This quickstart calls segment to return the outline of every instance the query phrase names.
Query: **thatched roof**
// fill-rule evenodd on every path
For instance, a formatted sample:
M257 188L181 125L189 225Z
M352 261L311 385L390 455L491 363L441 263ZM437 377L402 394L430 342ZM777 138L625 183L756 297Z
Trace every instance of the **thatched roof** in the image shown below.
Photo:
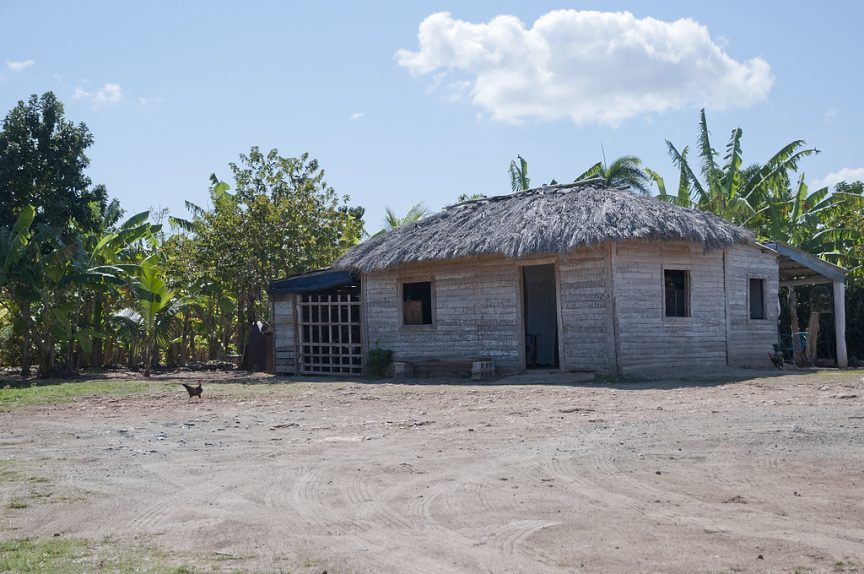
M446 260L469 256L497 254L514 259L547 254L563 253L578 247L620 240L684 240L699 243L705 249L755 241L751 233L716 216L699 210L682 208L653 198L637 195L626 190L606 187L599 179L573 184L546 186L509 195L470 201L450 206L413 224L387 232L357 245L335 263L335 267L366 272L381 270L417 262Z

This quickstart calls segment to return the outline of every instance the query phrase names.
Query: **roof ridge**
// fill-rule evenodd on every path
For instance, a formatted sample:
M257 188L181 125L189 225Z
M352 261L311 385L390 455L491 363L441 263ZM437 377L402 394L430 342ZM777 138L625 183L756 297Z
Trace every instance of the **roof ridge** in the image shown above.
M608 186L603 178L597 177L566 183L544 184L540 186L507 194L471 199L446 206L441 211L446 211L451 209L476 204L480 204L515 199L547 192L560 190L565 191L569 191L575 188L590 187L596 189L607 189L621 191L626 190L626 187L612 187Z

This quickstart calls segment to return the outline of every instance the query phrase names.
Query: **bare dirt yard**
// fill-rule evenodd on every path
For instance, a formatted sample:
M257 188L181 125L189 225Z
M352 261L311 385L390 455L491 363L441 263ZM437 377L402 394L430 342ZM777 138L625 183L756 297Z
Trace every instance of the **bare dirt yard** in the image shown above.
M375 383L204 375L204 400L190 402L175 376L164 375L149 382L112 382L112 393L67 397L61 402L22 405L0 413L0 537L6 549L72 539L89 548L59 571L97 571L127 549L135 555L127 571L172 569L176 572L417 573L498 572L864 572L864 372L823 371L769 376L768 372L643 382L588 382L576 375L534 374L481 384L445 379Z

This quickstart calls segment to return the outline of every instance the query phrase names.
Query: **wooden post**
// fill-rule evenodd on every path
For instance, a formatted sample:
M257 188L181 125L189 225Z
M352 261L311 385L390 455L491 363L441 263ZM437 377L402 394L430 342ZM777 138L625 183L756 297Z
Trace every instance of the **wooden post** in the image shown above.
M845 302L845 286L843 281L833 281L834 307L834 313L836 342L837 362L838 368L846 368L848 364L847 352L845 335L846 329Z
M790 316L790 327L792 339L793 355L793 363L797 366L803 366L803 356L799 338L797 334L800 328L798 321L797 302L795 288L794 284L788 284L787 298Z
M555 293L557 308L556 312L557 324L557 332L556 336L558 344L559 370L565 373L567 369L566 360L566 356L564 342L562 305L560 283L560 256L556 258L554 265Z

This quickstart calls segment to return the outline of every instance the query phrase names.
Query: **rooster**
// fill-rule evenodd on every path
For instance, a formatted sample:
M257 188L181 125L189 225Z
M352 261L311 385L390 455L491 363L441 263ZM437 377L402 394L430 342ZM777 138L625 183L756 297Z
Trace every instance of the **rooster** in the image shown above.
M769 358L773 364L778 370L782 370L784 366L784 360L783 355L780 349L778 344L774 343L773 346L774 351L768 353Z
M202 394L203 390L201 383L199 382L197 386L193 386L183 383L181 383L187 391L189 395L189 401L191 401L191 398L196 396L201 400L203 400Z

